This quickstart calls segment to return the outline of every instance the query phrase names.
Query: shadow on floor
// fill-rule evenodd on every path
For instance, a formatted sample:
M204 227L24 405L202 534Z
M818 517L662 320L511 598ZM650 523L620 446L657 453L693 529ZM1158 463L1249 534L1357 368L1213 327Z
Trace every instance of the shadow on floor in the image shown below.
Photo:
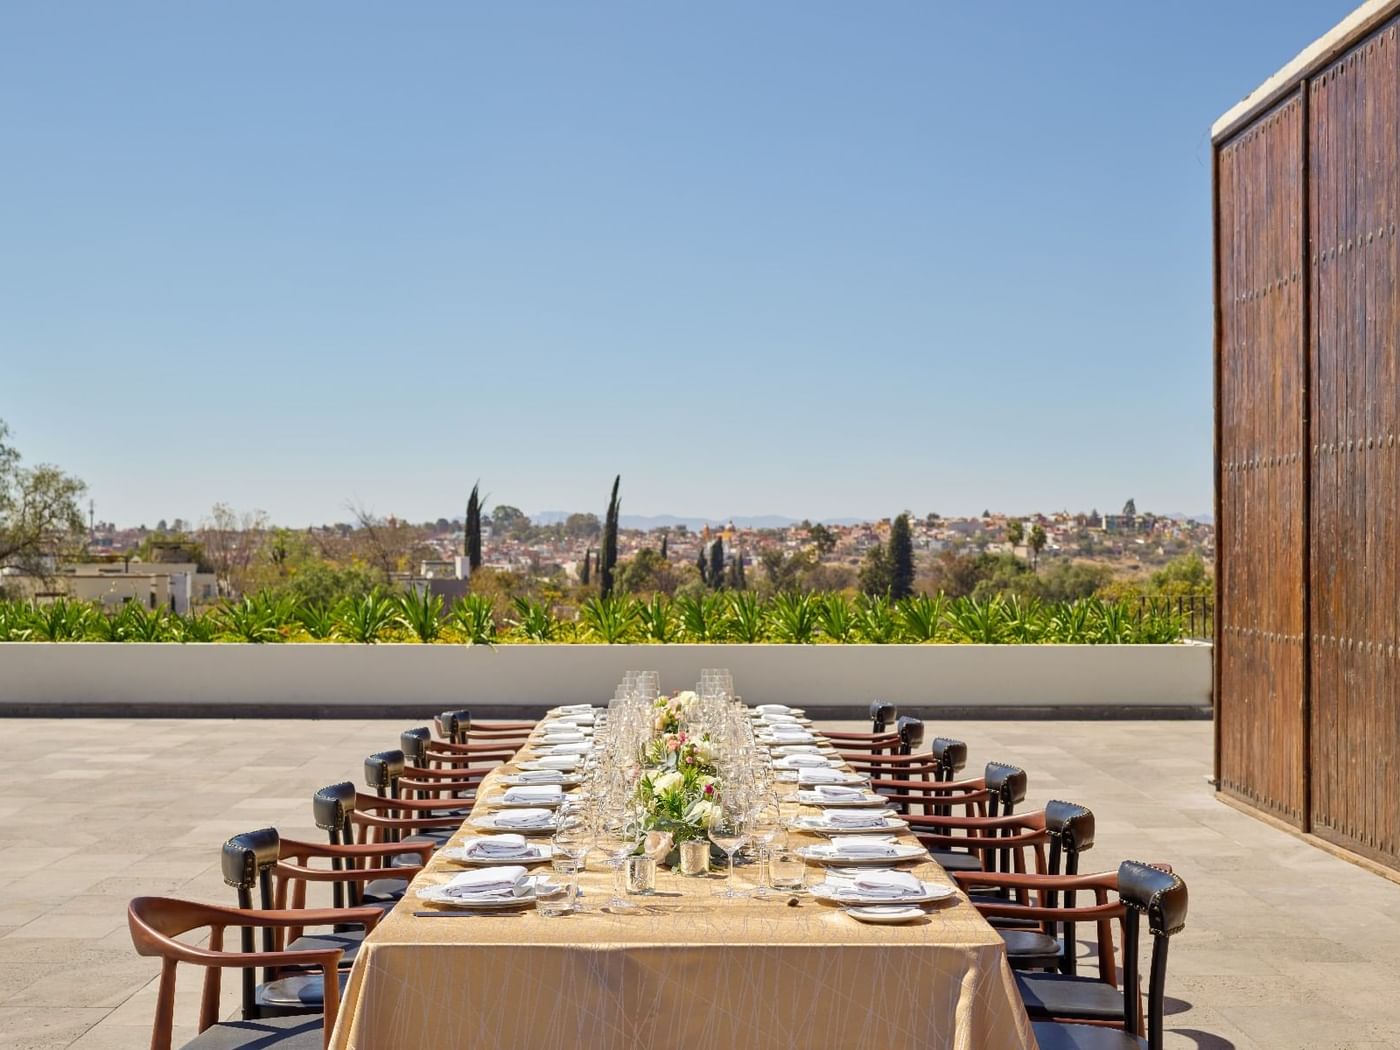
M1232 1041L1216 1035L1193 1029L1179 1028L1174 1028L1169 1030L1175 1035L1184 1037L1192 1040L1198 1050L1235 1050L1235 1045Z

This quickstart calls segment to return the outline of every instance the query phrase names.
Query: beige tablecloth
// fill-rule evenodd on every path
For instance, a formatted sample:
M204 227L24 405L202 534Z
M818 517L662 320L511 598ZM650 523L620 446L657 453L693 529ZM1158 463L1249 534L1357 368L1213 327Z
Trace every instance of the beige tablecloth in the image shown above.
M458 918L418 918L411 913L430 908L410 893L367 939L356 960L331 1045L342 1050L495 1050L502 1047L541 1050L740 1050L1003 1050L1024 1050L1035 1046L997 934L961 895L916 925L868 926L805 896L796 908L779 901L714 899L716 880L659 873L656 897L638 898L642 911L614 915L598 910L611 895L611 875L595 855L581 881L590 911L543 920L532 911ZM442 883L462 868L438 856L419 877L421 883ZM949 883L941 867L929 862L914 870L926 881ZM498 778L509 766L488 778L478 796L483 800L503 790ZM756 876L750 865L735 874L749 886ZM465 826L452 844L478 832ZM473 814L491 809L481 800ZM793 833L794 846L809 838Z

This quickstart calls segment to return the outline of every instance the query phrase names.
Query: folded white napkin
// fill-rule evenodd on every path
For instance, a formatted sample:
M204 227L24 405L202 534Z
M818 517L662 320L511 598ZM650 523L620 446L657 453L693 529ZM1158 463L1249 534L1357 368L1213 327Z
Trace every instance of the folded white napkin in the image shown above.
M785 736L810 735L808 728L794 721L788 722L777 722L767 725L768 731L774 735Z
M785 744L774 748L778 753L783 755L802 754L821 754L821 748L815 744Z
M591 711L560 715L554 722L545 725L570 725L582 727L592 727L595 722L595 717Z
M502 866L477 869L457 875L445 885L444 892L451 896L468 897L500 896L504 897L524 895L528 877L526 868L519 866Z
M502 796L504 801L520 803L557 801L563 797L563 791L560 784L546 784L544 785L518 785L509 787Z
M552 810L541 808L526 808L498 813L495 817L493 822L499 827L534 828L545 827L552 823L554 815Z
M581 760L581 756L574 754L554 754L535 759L536 764L548 770L573 770L578 766Z
M551 742L552 746L547 746L541 750L541 754L548 755L587 755L592 749L592 744L581 740L558 743Z
M902 871L890 871L888 872L867 872L856 875L853 880L854 888L861 896L884 899L896 899L923 895L925 891L921 882L910 873Z
M864 837L847 837L832 843L826 852L835 857L857 859L879 857L891 857L898 854L897 846L892 842L880 839L871 839Z
M862 799L868 796L867 790L863 787L846 785L818 784L812 789L819 799L842 800Z
M476 857L499 857L503 858L535 852L535 848L522 836L511 833L473 839L466 847L464 851L467 856Z
M777 768L829 768L832 764L830 759L818 754L801 753L789 755L774 763Z
M792 709L786 705L778 704L763 704L755 706L754 710L760 713L789 713Z
M828 824L834 827L856 828L861 827L884 827L887 814L884 810L874 809L847 809L845 810L835 810L824 814L824 818Z
M593 711L593 705L586 703L562 705L555 709L561 714L576 713L587 713Z
M538 770L526 770L516 775L518 780L525 783L544 784L562 784L564 777L564 771L556 769L542 769Z
M578 730L570 728L554 731L546 731L543 735L545 741L551 744L574 743L585 741L587 736Z
M835 784L852 783L859 780L858 776L833 768L801 768L798 773L798 782L800 786L813 786L823 784Z

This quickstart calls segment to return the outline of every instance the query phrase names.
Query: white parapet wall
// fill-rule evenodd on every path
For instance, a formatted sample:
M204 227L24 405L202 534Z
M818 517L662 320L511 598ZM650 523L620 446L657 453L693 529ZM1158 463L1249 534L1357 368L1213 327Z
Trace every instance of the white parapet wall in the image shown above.
M32 643L0 643L0 712L40 714L45 710L197 709L308 708L363 709L365 718L387 708L529 707L607 698L626 669L659 670L664 690L693 686L702 667L727 667L745 700L816 708L862 706L877 698L909 707L982 708L1199 709L1211 703L1211 648L1205 644L1076 646L1070 645L504 645L495 647L451 645Z

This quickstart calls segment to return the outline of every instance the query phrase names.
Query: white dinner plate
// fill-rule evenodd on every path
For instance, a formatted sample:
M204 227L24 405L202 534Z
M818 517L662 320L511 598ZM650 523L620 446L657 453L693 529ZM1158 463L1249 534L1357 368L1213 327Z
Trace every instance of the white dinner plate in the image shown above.
M518 765L522 770L543 770L547 769L560 772L564 772L566 776L570 775L578 777L578 769L584 765L585 756L577 756L580 760L573 769L567 770L558 770L554 767L543 765L538 761L532 760L519 762Z
M894 816L885 817L882 824L875 824L856 827L847 827L835 826L822 819L813 817L800 817L793 823L797 830L813 832L828 836L835 834L862 834L881 833L905 829L909 826L906 821Z
M810 893L818 900L841 905L869 906L897 904L903 906L922 903L930 903L955 897L957 892L953 887L921 881L924 890L922 894L892 900L888 898L863 896L857 891L850 880L833 881L829 879L808 887Z
M842 908L845 913L862 922L876 924L898 924L918 920L926 917L928 913L916 905L894 904L876 904L878 905L849 906Z
M466 846L475 840L469 839L461 846L448 848L441 851L440 855L451 862L469 866L496 866L512 864L531 865L550 862L553 857L552 845L547 843L527 844L528 852L510 856L471 856L466 853Z
M929 856L923 847L911 844L900 843L895 845L895 853L886 855L858 856L844 856L830 851L828 846L818 845L801 847L796 851L803 859L813 863L839 867L874 866L903 863L913 860L925 860Z
M535 888L537 880L543 880L545 876L529 876L526 880L525 892L521 895L482 895L464 896L447 894L445 885L422 887L415 892L418 899L441 906L474 910L496 910L525 907L533 904L535 896Z

